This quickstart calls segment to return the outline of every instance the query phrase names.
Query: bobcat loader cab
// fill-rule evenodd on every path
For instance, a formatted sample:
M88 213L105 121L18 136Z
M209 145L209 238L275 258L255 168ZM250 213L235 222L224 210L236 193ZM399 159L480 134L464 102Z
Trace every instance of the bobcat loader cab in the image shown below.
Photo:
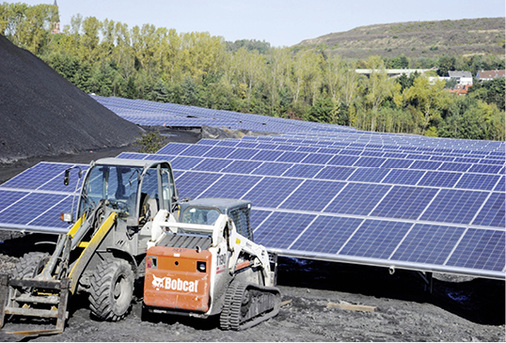
M56 318L56 329L50 330L15 332L21 334L52 334L62 332L67 318L67 298L74 293L88 293L92 316L101 320L118 321L127 314L131 304L135 278L142 277L145 269L143 262L151 235L151 222L159 210L169 214L177 207L177 193L170 163L166 161L148 161L131 159L106 158L91 163L84 180L77 206L77 220L67 234L60 235L51 256L46 252L31 252L24 255L16 267L14 278L2 274L0 286L0 329L3 325L4 316L13 315L32 317ZM64 184L69 185L70 169L65 172ZM72 214L62 216L72 223Z

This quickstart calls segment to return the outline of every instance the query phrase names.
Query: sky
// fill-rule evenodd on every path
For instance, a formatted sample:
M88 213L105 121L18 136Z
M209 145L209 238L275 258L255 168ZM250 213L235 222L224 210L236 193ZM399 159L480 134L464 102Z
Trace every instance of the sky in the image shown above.
M399 22L494 17L505 17L505 0L357 0L184 0L57 0L60 12L61 28L70 24L71 17L80 13L84 18L93 16L100 20L107 19L128 24L129 28L151 23L157 27L175 28L177 32L207 32L215 36L221 36L228 41L243 39L254 39L268 42L274 47L291 46L304 40L318 37L329 33L347 31L360 26ZM7 3L23 2L30 5L39 4L53 4L55 0L15 0Z

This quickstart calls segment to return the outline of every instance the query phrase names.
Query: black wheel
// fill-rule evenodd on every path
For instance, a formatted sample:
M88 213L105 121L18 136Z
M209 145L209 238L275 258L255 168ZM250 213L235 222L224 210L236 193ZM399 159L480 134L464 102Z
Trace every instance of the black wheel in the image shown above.
M47 253L37 252L29 252L20 258L18 263L16 264L14 273L14 277L19 278L32 278L41 272L51 256Z
M127 314L132 302L133 292L134 273L130 265L126 260L114 258L107 258L99 264L91 279L90 296L89 294L90 308L92 314L101 320L116 321L123 319Z

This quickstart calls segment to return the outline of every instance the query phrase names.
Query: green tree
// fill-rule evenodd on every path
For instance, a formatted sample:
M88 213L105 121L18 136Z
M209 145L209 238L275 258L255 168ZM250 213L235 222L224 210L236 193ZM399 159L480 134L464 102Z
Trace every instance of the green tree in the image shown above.
M415 80L413 86L403 92L404 99L415 108L421 118L423 118L422 125L422 134L424 134L430 124L437 125L437 123L441 117L441 110L447 105L449 100L448 95L444 90L445 82L440 80L436 81L434 85L430 84L428 78L420 77Z

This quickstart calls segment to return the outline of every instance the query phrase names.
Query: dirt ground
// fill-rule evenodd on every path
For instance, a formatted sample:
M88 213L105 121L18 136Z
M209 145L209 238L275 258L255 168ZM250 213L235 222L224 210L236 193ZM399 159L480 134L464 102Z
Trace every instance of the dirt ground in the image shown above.
M505 341L504 316L504 282L484 279L467 280L461 277L453 278L456 282L435 280L432 295L424 290L424 282L414 272L400 271L391 276L386 269L346 265L334 263L281 258L279 266L278 285L283 295L283 305L278 316L253 328L239 332L221 331L218 327L218 318L211 318L206 320L158 314L147 318L142 315L141 289L136 290L138 297L126 319L116 323L94 321L90 316L85 296L71 298L70 314L64 334L50 336L28 337L9 335L5 331L51 328L51 323L41 325L12 321L8 322L0 333L0 341L18 341L22 340L47 341L291 341ZM372 312L339 309L339 304L365 305L371 307ZM3 270L14 267L15 258L2 254L0 258Z
M59 335L34 337L7 335L7 331L48 328L52 327L51 323L36 324L17 321L11 317L0 333L0 341L19 341L23 340L44 341L486 341L505 341L505 281L470 278L446 275L435 275L432 294L425 290L426 284L416 272L398 270L391 276L386 268L381 268L285 258L280 258L278 271L278 285L283 295L283 305L278 316L246 331L237 332L221 331L218 327L218 318L211 318L207 320L161 315L147 317L142 315L142 286L137 288L137 297L127 318L115 323L94 321L90 316L86 297L73 297L70 302L69 317L64 333ZM41 157L19 162L13 165L0 165L0 183L5 181L41 160L86 163L90 160L108 156L115 156L122 151L133 151L133 147L121 148L48 158ZM25 242L33 237L20 237L19 233L0 231L0 273L11 273L18 258L29 245ZM196 142L202 134L194 132L185 132L178 136L179 141ZM349 310L338 307L344 304L369 306L372 312Z

